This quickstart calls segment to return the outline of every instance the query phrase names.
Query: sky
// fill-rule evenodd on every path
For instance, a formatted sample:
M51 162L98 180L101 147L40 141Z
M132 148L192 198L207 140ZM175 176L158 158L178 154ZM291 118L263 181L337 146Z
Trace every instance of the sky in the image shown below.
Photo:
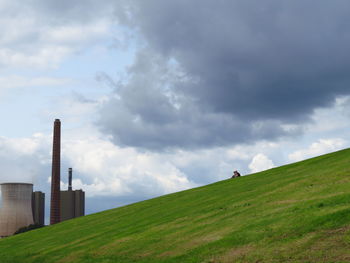
M234 169L245 175L349 147L350 111L350 20L348 13L350 2L343 0L325 1L245 0L152 0L142 1L130 0L72 1L32 0L28 1L0 0L0 170L0 182L26 182L34 184L34 189L46 192L46 216L49 204L53 121L60 118L62 124L62 144L61 187L67 188L68 167L73 167L73 188L86 191L86 210L88 214L230 178Z

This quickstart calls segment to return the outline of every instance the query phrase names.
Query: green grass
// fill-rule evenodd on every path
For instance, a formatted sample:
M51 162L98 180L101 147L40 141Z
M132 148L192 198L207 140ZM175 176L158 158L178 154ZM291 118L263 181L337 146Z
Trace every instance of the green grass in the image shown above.
M181 192L90 215L0 240L0 263L83 262L120 262L165 262L169 263L182 262L332 262L350 262L350 148L341 151L247 176L218 182L210 185Z

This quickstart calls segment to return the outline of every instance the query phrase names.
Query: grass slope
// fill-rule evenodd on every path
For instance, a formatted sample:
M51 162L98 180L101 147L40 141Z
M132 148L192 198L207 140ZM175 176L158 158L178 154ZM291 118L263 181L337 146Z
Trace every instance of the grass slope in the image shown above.
M0 263L53 262L194 262L350 262L350 148L341 151L244 177L236 179L221 181L210 185L181 192L90 215L4 239L0 241Z

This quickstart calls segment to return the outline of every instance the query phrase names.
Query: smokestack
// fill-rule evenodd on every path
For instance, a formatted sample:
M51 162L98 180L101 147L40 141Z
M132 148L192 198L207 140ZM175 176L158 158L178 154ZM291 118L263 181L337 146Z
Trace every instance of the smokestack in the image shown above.
M69 173L68 180L68 191L72 191L72 168L69 168L68 173Z
M50 224L55 224L60 222L60 151L61 123L59 119L56 119L54 123L53 140L52 162L52 166L51 189L51 196L50 217Z

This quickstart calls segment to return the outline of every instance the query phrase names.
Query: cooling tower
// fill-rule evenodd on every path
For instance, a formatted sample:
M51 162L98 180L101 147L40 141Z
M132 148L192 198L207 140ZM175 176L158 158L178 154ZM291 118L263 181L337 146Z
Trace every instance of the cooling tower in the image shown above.
M50 218L50 224L55 224L60 222L60 150L61 142L60 144L61 138L61 123L59 119L56 119L54 123L53 140L52 164L51 190L51 195Z
M20 228L33 224L32 205L32 199L33 185L26 183L3 183L1 185L2 202L2 206L0 210L0 237L10 236Z

